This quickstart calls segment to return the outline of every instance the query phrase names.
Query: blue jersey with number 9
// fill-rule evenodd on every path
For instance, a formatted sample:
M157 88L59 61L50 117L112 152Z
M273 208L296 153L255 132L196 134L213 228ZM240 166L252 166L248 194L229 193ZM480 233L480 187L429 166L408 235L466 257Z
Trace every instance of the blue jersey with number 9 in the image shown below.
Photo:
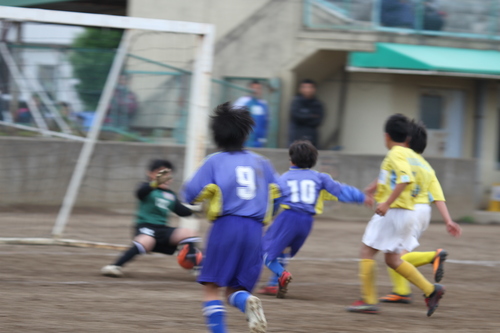
M235 152L220 152L208 156L203 164L190 181L185 184L183 195L186 202L195 203L209 199L208 219L213 220L220 216L232 215L253 218L260 221L269 222L272 217L274 200L282 195L278 183L278 176L271 164L267 159L255 153L244 150Z
M289 209L309 213L313 215L323 213L324 200L331 200L349 203L363 203L365 199L364 193L354 187L340 183L332 179L330 175L309 169L303 169L291 166L290 170L282 175L279 180L283 187L287 186L288 190L282 201L281 206L285 209Z

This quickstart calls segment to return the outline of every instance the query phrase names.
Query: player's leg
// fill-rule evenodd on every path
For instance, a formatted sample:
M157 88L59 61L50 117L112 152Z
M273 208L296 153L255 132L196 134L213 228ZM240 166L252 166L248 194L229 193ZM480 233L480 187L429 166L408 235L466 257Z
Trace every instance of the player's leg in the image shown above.
M147 235L138 231L138 235L134 239L132 244L129 249L124 252L116 261L114 264L105 266L101 269L101 274L106 276L115 277L119 277L123 276L122 267L127 263L132 260L138 255L147 253L153 249L156 243L154 236ZM154 230L152 235L155 235Z
M280 257L284 257L283 253L286 248L289 247L295 236L295 230L293 226L293 221L290 217L290 211L284 211L276 218L274 222L269 228L263 238L262 243L263 241L264 264L272 273L271 278L274 278L278 285L278 280L282 275L285 270ZM290 225L286 223L290 221Z
M247 318L249 328L251 333L266 333L267 323L262 307L261 301L250 293L254 288L259 278L262 267L262 224L256 220L245 218L238 218L237 224L239 224L241 229L236 236L239 244L238 249L240 253L239 259L233 277L227 285L227 294L229 303L244 312Z
M391 280L393 286L392 293L389 294L380 298L380 302L393 303L402 303L407 304L411 303L411 288L409 282L402 276L394 270L388 266L387 267L388 273ZM407 251L404 251L402 257L403 259L405 254L407 254Z
M224 253L228 250L227 239L224 227L227 225L223 219L220 219L215 221L210 231L208 241L206 247L206 258L204 266L202 267L201 274L198 278L198 282L203 285L204 300L203 307L203 313L206 319L206 323L209 331L213 333L227 333L225 321L225 312L224 305L220 298L219 291L220 286L225 286L228 279L224 274L232 274L229 266L225 266L227 262L224 257ZM232 257L228 255L228 261L232 261Z
M374 258L378 251L379 246L386 241L385 226L387 225L385 216L374 215L369 222L365 230L362 240L362 246L360 251L359 276L361 284L361 300L355 302L347 308L347 311L353 312L374 314L378 313L378 300L376 286L376 263Z
M209 235L205 252L204 263L197 281L203 284L211 283L223 287L230 287L229 292L236 290L252 290L259 277L262 266L262 223L253 219L234 216L224 216L215 221ZM260 333L265 332L266 322L261 308L248 306L249 313L245 312L249 321L250 332ZM251 304L255 305L260 302L256 297L248 298L247 303L252 300Z
M273 272L270 276L266 285L258 291L257 292L258 294L262 294L267 295L276 296L278 292L278 281L280 277ZM279 255L278 254L277 260L278 262L283 268L285 271L290 259L290 255L288 252L284 252Z
M386 264L424 292L426 302L428 309L427 315L430 316L434 312L438 305L439 301L444 294L445 290L444 287L438 284L433 284L426 279L418 270L416 267L406 261L402 260L400 254L396 253L386 253L385 258Z
M293 227L295 236L290 244L291 251L290 252L290 256L293 257L296 255L305 242L311 231L313 223L313 217L309 214L294 212L291 213L294 215L293 222ZM288 271L284 270L280 276L278 280L278 289L277 298L284 298L288 288L288 284L292 281L292 275Z
M267 328L267 323L262 306L260 299L254 296L249 292L242 288L226 287L226 296L229 304L237 308L246 315L251 333L265 333Z
M225 310L223 302L220 300L219 291L219 287L214 283L204 283L203 287L204 297L203 310L203 314L206 319L206 323L209 330L213 333L226 333L227 331L225 321Z
M346 309L350 312L354 312L373 314L377 314L379 310L377 304L378 304L376 284L376 263L374 258L378 250L375 249L363 244L360 253L361 260L359 264L359 276L361 284L361 299L355 302Z
M191 260L197 267L198 264L197 259L197 255L200 251L197 245L201 242L201 239L194 230L186 228L175 228L175 229L170 237L170 244L175 246L180 245L186 245L188 253L187 252L186 258Z
M410 252L403 256L403 260L407 261L416 267L422 266L428 264L433 264L433 273L435 282L439 282L442 280L444 273L444 262L446 259L448 254L446 250L442 249L437 249L436 251L420 252Z

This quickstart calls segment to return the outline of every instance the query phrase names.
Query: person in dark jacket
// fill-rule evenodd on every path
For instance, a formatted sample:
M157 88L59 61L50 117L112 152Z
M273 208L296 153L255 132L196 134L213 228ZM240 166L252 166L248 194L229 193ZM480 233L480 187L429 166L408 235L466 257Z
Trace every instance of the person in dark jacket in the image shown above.
M318 128L321 124L324 116L324 110L323 105L320 100L316 98L316 83L309 79L301 81L299 88L299 93L293 100L291 106L290 142L294 142L296 140L308 140L316 147L318 147Z
M392 27L406 28L413 29L414 27L415 14L414 13L414 5L411 1L405 0L382 0L381 5L381 15L380 19L383 26Z

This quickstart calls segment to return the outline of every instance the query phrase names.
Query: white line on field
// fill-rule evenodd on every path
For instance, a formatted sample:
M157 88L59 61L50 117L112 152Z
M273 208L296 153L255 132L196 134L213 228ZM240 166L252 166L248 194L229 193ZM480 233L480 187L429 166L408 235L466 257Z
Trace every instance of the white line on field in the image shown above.
M93 256L114 257L118 256L118 252L111 253L93 252L69 252L59 251L55 252L47 251L42 252L40 251L0 251L0 255L45 255L68 256ZM500 266L500 261L476 260L447 259L445 262L455 264L470 265L490 267ZM361 259L355 258L330 258L308 257L295 257L290 260L297 261L322 262L357 262ZM155 253L147 255L149 256L158 257L163 257L166 255Z

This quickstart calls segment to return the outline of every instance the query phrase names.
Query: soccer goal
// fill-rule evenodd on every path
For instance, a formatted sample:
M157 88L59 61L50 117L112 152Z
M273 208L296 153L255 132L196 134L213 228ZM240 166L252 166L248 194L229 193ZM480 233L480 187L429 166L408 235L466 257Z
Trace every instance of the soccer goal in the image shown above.
M178 190L183 180L191 175L204 157L206 151L214 35L214 25L199 23L9 7L0 7L0 20L2 31L0 46L0 222L2 233L1 243L31 244L53 244L117 248L114 244L130 234L129 228L135 206L134 189L139 181L145 177L148 163L153 158L172 160L177 170L173 188Z

